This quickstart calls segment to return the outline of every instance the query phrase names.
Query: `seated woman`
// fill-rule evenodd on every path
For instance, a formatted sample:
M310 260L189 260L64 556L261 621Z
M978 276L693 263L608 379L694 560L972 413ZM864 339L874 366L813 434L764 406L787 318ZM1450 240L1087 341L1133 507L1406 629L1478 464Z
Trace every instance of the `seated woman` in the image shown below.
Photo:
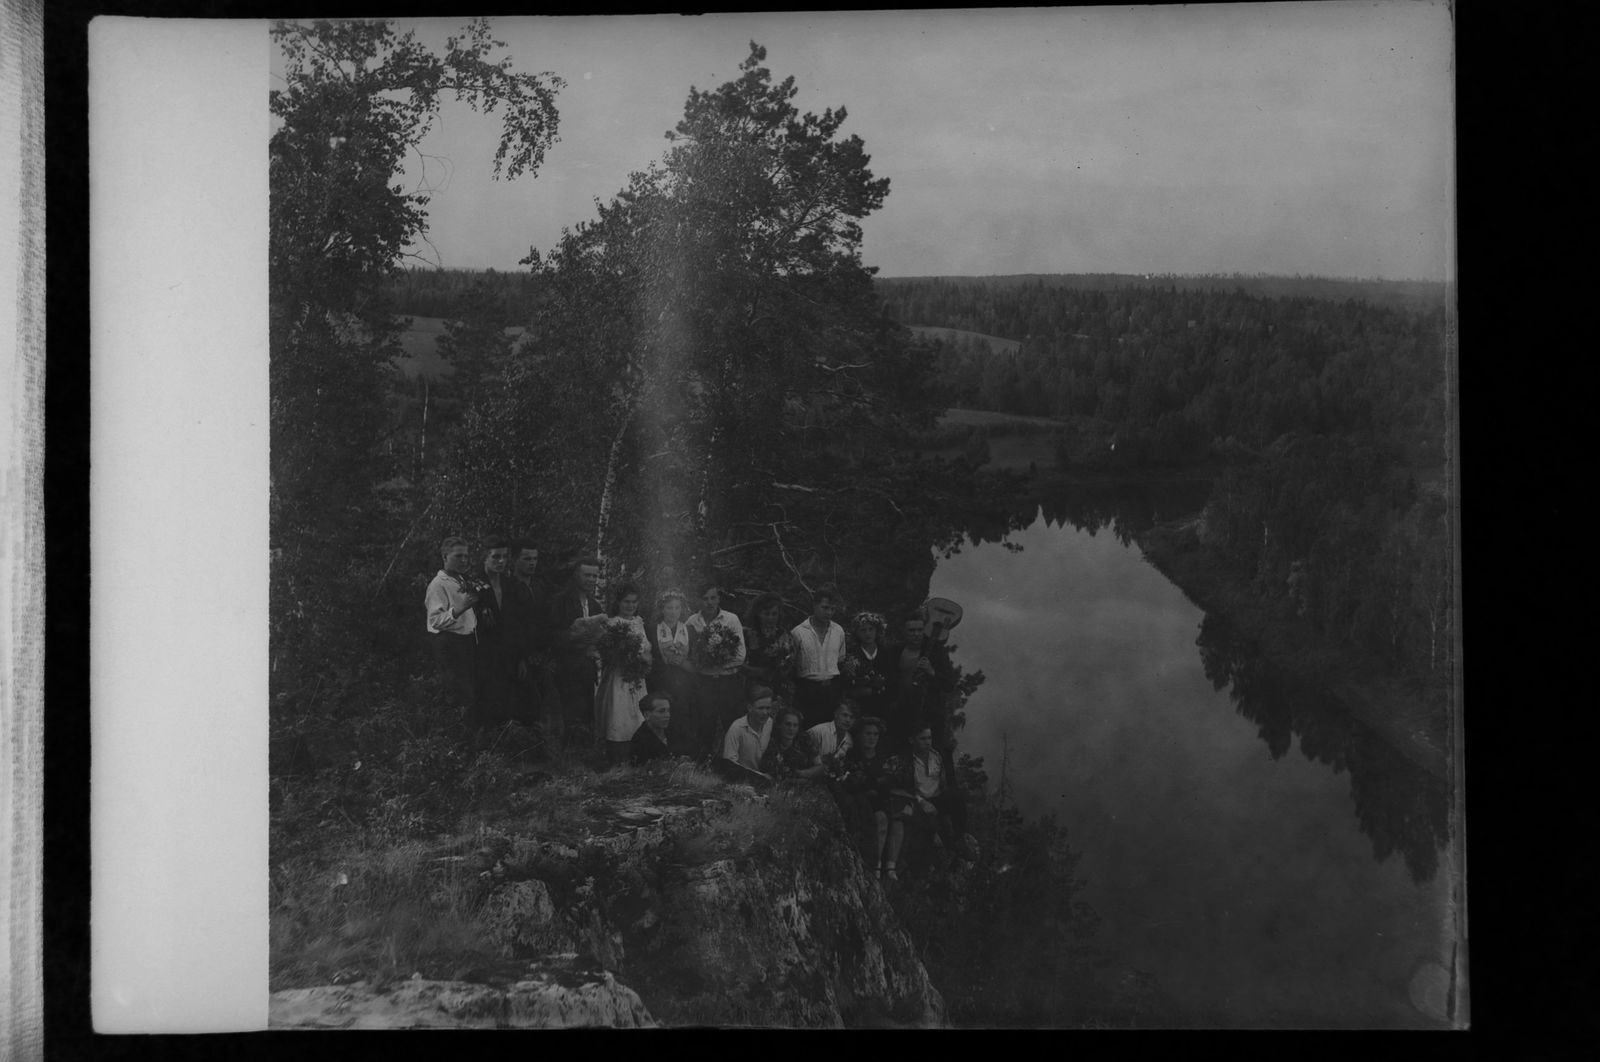
M949 745L934 749L933 727L925 722L913 725L908 751L895 765L891 779L889 801L890 826L884 873L889 882L898 880L895 865L904 840L907 823L919 827L937 827L951 849L970 862L976 858L965 840L966 826L965 796L956 774Z
M775 779L816 779L826 772L820 756L808 735L801 732L802 716L796 708L786 705L778 710L774 719L771 739L760 761L761 770Z
M668 731L671 717L671 698L666 692L658 690L645 695L639 705L644 721L635 732L630 743L630 761L636 765L672 756Z
M888 803L894 760L878 748L885 729L884 721L880 717L868 715L862 718L855 728L855 742L845 755L843 763L844 772L838 787L842 812L852 829L858 830L869 822L874 827L875 843L872 849L873 864L877 872L882 873L885 847L889 829Z

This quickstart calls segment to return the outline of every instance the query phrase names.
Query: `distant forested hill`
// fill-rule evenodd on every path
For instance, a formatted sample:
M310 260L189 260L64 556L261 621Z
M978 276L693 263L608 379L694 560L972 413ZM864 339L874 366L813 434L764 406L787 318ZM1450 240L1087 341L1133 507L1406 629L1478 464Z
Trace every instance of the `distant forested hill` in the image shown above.
M936 372L958 406L1078 421L1117 441L1118 459L1132 463L1190 460L1224 445L1262 450L1285 434L1353 435L1397 449L1413 464L1435 464L1444 430L1444 311L1442 286L1438 303L1405 307L1363 300L1253 294L1240 285L1144 281L1139 278L1077 277L936 278L878 281L887 314L904 324L980 333L1020 341L1016 353L992 352L988 344L934 341ZM1316 278L1257 278L1256 284L1316 285ZM1327 280L1330 285L1369 283ZM1117 286L1090 287L1097 280Z
M998 276L879 277L877 283L880 288L937 283L960 285L980 284L995 291L1023 288L1058 290L1172 289L1182 291L1236 291L1269 298L1300 297L1339 301L1352 299L1382 306L1425 310L1444 304L1445 284L1431 281L1232 274L1191 275L1090 273L1086 274L1018 274Z

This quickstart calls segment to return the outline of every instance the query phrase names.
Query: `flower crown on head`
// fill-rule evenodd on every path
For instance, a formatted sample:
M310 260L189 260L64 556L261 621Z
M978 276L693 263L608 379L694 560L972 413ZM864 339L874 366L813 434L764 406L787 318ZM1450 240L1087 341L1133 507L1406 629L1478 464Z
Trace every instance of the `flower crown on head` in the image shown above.
M886 620L880 613L869 611L863 611L856 614L853 624L858 626L863 623L867 623L873 626L881 636L886 630Z
M676 588L668 588L658 594L655 604L658 609L668 601L674 598L686 603L686 598L682 591Z

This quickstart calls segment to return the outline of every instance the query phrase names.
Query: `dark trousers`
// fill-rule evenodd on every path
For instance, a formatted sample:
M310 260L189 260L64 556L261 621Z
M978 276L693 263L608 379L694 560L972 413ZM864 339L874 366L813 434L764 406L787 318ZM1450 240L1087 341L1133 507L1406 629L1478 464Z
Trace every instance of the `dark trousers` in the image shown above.
M476 710L478 699L479 670L478 647L475 634L460 634L440 631L429 635L436 667L445 688L450 708L455 709L465 707L471 712Z
M938 813L941 827L947 820L952 831L947 835L958 842L967 831L967 812L964 793L957 788L947 785L946 791L930 800Z
M722 741L727 729L734 721L745 713L743 676L736 673L728 676L701 675L697 677L694 709L691 718L698 750L696 755L702 755L708 752L714 756L720 754Z
M795 706L801 713L806 728L830 721L840 701L841 690L839 679L817 681L801 678L796 683Z
M560 668L558 679L560 690L564 730L569 742L579 740L580 733L594 739L594 729L596 667L593 659L585 658L581 661L569 661Z

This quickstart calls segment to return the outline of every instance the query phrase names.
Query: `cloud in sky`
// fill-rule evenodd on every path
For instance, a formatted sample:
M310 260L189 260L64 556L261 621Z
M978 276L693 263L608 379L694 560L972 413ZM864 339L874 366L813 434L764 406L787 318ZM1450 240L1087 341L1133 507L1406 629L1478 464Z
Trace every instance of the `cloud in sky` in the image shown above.
M845 132L863 137L876 174L892 179L885 208L865 221L864 259L887 275L1113 271L1262 272L1442 278L1447 275L1453 212L1453 48L1448 10L1440 3L1226 4L1225 6L494 19L520 70L553 70L568 81L558 97L562 134L537 179L495 183L488 174L499 123L449 102L424 151L438 158L406 175L411 184L449 179L430 203L431 239L446 266L513 268L531 245L547 248L666 149L664 134L679 119L690 84L707 90L734 78L753 38L766 47L774 78L796 77L801 109L846 106ZM447 19L399 23L436 47L459 25Z

